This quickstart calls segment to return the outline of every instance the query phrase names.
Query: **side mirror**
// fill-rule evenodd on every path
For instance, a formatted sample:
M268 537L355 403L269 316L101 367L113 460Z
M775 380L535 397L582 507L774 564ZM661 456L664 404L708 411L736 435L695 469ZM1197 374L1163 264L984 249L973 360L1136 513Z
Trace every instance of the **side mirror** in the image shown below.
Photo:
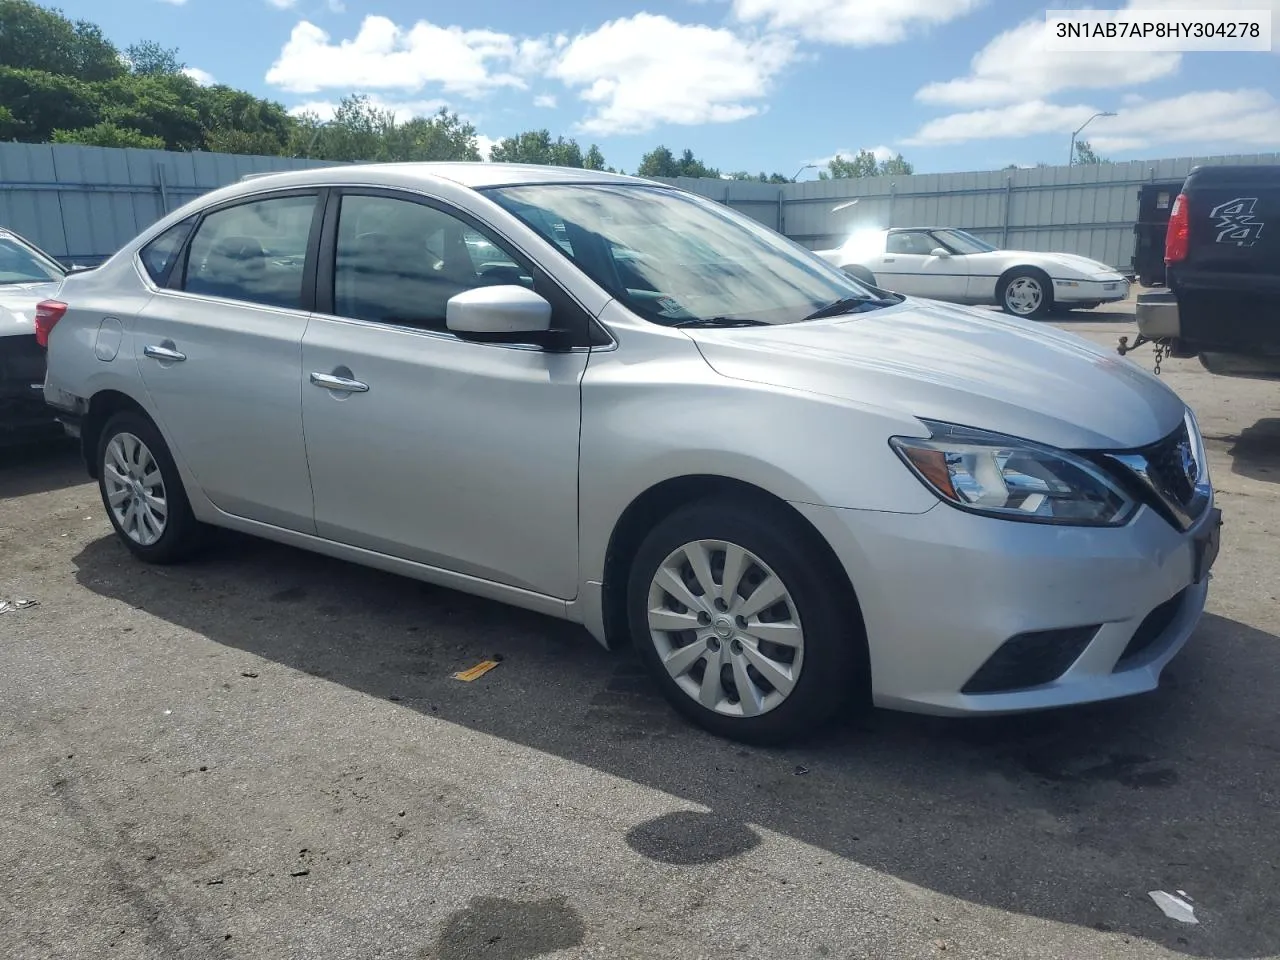
M941 247L936 247L931 252L931 256L939 258L948 258L951 256L951 252Z
M449 299L446 305L446 327L463 338L510 343L542 343L550 331L552 308L547 300L533 291L518 285L483 286L462 292Z

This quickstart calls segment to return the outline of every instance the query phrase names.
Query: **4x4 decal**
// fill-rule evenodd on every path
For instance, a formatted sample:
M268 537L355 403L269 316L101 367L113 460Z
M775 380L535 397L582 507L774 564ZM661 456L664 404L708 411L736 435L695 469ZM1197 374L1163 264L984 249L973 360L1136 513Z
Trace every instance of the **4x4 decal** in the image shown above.
M1229 243L1244 247L1250 247L1258 242L1265 224L1255 219L1257 198L1238 198L1216 206L1210 213L1219 232L1216 239L1216 243Z

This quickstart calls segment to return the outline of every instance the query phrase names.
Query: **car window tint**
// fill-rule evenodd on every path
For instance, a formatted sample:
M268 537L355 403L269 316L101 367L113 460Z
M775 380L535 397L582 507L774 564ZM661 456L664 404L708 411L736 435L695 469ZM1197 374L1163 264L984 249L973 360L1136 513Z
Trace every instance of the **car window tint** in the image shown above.
M446 304L451 297L479 286L513 284L533 288L533 277L493 239L451 215L420 203L386 197L350 195L341 200L334 265L334 308L337 316L438 330L446 330Z
M890 253L903 254L928 255L938 245L925 233L898 233L889 235L887 250Z
M194 216L184 220L166 230L143 247L139 255L143 267L154 282L162 283L175 258L178 254L195 220Z
M47 282L62 279L63 272L56 264L47 261L33 250L16 239L6 235L0 235L0 284L14 284L36 282Z
M254 201L217 211L205 217L192 240L183 289L189 292L284 308L301 308L302 281L307 245L317 198L313 196L289 196Z

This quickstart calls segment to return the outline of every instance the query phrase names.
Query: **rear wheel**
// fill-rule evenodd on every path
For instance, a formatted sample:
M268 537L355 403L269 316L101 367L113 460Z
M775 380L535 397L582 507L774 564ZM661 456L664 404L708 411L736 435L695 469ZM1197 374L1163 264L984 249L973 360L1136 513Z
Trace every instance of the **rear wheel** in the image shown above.
M1048 314L1054 307L1053 291L1050 280L1044 272L1035 268L1026 267L1010 271L1001 281L998 291L999 302L1004 311L1016 316L1038 319Z
M628 586L628 621L636 649L671 704L688 719L721 736L754 743L781 743L820 730L839 709L866 702L865 640L858 611L796 524L753 504L707 501L680 509L655 527L637 551Z
M175 562L186 557L200 545L203 529L193 515L175 464L160 433L150 420L136 412L124 411L111 417L100 435L97 454L100 492L111 523L126 547L140 559L159 564Z

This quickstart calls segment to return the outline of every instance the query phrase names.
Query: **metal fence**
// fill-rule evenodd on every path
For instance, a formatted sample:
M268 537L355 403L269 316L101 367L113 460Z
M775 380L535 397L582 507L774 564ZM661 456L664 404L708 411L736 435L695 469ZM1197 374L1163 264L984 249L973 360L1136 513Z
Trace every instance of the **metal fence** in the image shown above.
M1182 181L1194 166L1213 164L1280 164L1280 154L1180 158L1078 166L804 182L777 186L749 182L684 178L666 181L729 205L812 249L836 248L854 229L899 226L953 226L965 229L1001 248L1076 253L1128 271L1133 257L1139 186L1150 182Z
M322 166L323 162L271 157L254 157L198 152L191 153L55 144L0 143L0 226L14 230L66 264L96 265L164 214L213 189L235 181L245 174Z
M867 227L947 225L966 229L1000 247L1076 253L1128 270L1133 254L1140 184L1182 180L1196 164L1280 163L1280 154L1186 158L1098 165L819 181L777 185L717 179L680 179L667 181L727 204L813 249L837 247L852 230ZM0 143L0 225L17 231L65 262L95 265L165 213L195 197L247 174L327 165L322 161L43 144Z

